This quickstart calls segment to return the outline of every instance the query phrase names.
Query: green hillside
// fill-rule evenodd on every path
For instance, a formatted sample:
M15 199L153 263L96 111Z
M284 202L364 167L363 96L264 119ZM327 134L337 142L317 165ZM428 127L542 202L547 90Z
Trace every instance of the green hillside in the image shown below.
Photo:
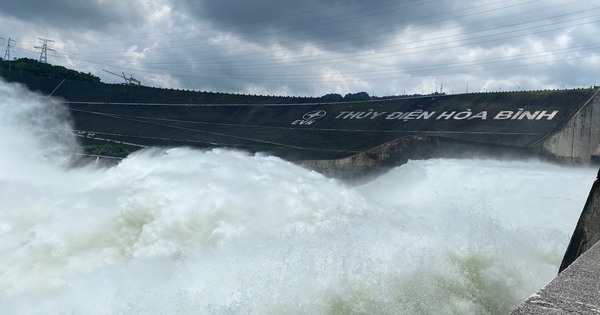
M39 62L36 60L26 58L22 58L9 61L3 60L0 61L0 75L4 77L9 75L9 72L39 76L51 78L92 82L100 83L100 78L89 73L88 74L69 69L62 66L58 66Z
M355 101L373 99L367 92L349 93L344 96L336 93L330 93L320 97L297 97L266 95L253 95L233 93L226 93L207 91L203 92L188 90L161 88L120 84L112 84L102 83L100 78L90 73L83 73L63 67L40 62L34 59L22 58L9 61L0 59L0 76L6 80L23 83L31 89L45 93L53 91L56 86L64 84L79 87L76 98L89 97L95 101L112 101L110 95L118 95L119 101L125 89L132 99L127 101L136 102L146 101L165 103L193 103L200 104L204 103L259 104L279 103L284 104ZM59 90L54 95L64 96L68 98L75 95L61 95ZM82 95L86 93L90 95Z

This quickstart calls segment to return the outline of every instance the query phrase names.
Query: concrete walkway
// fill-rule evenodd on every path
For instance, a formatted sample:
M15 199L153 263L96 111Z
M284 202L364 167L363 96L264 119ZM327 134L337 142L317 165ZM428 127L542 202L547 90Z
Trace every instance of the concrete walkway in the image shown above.
M595 244L592 248L588 250L546 286L530 297L511 313L512 315L521 314L589 314L600 315L600 242Z

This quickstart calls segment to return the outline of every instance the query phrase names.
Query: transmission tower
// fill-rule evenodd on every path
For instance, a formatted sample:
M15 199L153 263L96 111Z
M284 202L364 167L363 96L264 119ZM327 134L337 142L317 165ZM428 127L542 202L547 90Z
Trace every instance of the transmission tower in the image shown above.
M14 48L14 44L17 42L9 37L7 46L5 51L4 60L10 61L10 51L13 46Z
M43 38L39 38L42 42L42 46L36 46L33 48L37 49L41 49L41 52L39 62L43 63L47 63L47 51L49 50L54 52L56 50L49 48L48 49L48 44L51 44L55 41Z

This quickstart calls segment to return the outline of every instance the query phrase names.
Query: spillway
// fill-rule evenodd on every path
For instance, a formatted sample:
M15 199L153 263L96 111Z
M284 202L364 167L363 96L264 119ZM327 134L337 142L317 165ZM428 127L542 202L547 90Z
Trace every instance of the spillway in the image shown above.
M71 166L70 159L79 149L69 106L11 85L0 84L4 99L0 104L0 143L0 255L0 314L97 313L157 314L165 313L254 314L277 313L316 314L358 313L395 314L505 314L554 276L597 170L588 167L562 166L532 159L518 161L495 159L435 159L410 161L376 177L357 182L346 182L330 178L273 155L221 148L148 148L134 153L113 167Z

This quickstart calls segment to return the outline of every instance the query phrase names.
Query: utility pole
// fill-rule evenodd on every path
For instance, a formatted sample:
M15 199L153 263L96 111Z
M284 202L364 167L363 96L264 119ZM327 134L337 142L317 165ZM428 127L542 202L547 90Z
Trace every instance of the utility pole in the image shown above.
M51 40L43 38L39 38L42 42L42 46L36 46L33 48L37 49L41 49L41 52L39 62L43 63L47 63L47 51L49 50L54 52L56 50L49 48L48 47L49 42L50 44L54 42L54 40Z
M13 46L14 48L14 44L17 42L9 37L7 46L5 51L4 60L10 61L10 51Z

